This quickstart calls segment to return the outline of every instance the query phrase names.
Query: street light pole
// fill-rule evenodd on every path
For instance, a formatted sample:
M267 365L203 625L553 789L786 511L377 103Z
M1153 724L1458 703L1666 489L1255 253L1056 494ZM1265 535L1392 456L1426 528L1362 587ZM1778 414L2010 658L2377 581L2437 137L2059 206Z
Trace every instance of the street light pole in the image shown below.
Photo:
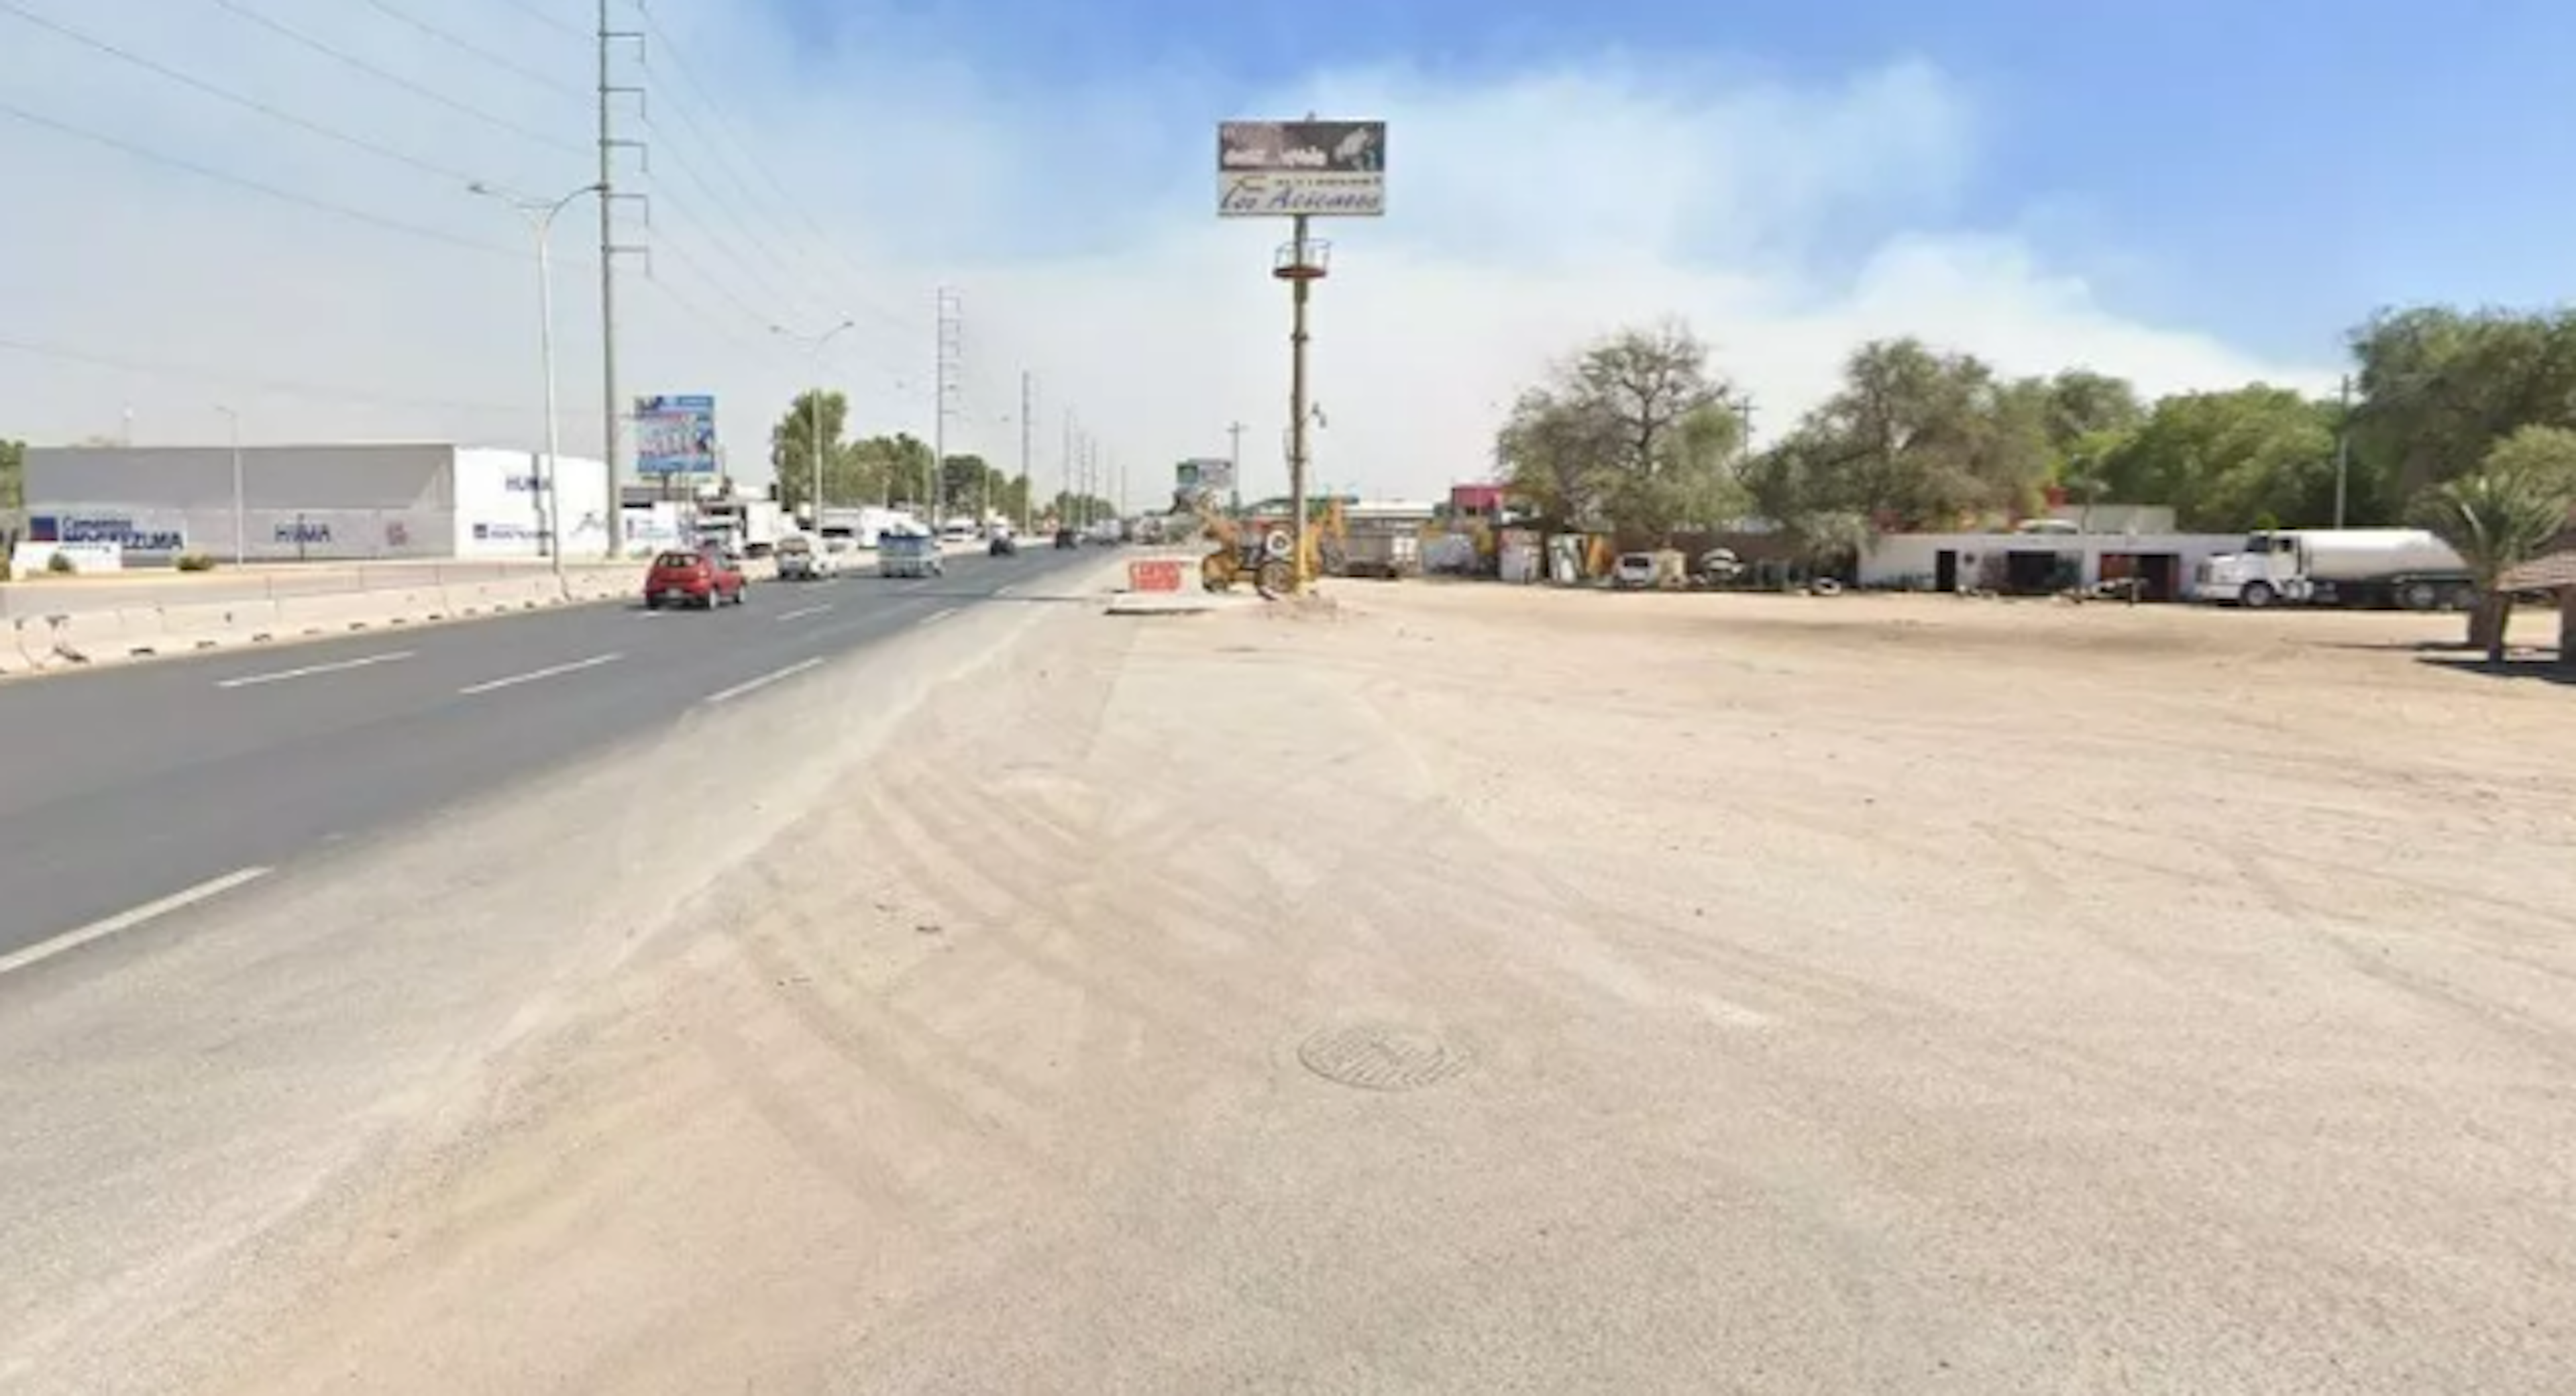
M246 515L245 482L239 413L231 406L218 404L215 409L227 417L229 425L233 524L234 537L233 562L236 567L244 565L246 558Z
M520 197L478 180L469 186L469 192L501 201L520 213L528 222L536 244L540 308L540 351L545 419L543 484L546 520L538 541L549 557L552 573L562 576L564 543L559 485L560 444L552 329L550 234L554 219L562 210L585 195L601 192L601 183L584 185L549 203ZM613 497L606 504L612 516L622 503ZM607 453L613 458L616 442L607 442Z
M808 405L808 420L811 449L812 490L809 502L811 514L811 533L818 545L822 534L824 451L820 409L822 394L821 378L823 349L838 335L855 327L853 319L844 317L838 324L818 335L803 335L776 324L770 325L771 333L808 343L812 356Z

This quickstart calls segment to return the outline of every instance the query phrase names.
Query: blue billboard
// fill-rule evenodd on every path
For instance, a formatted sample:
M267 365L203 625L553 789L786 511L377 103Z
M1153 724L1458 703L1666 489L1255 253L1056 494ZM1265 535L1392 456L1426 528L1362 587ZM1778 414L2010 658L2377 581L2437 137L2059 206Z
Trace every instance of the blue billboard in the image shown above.
M639 396L635 402L636 473L644 477L711 476L718 472L714 398L710 395Z

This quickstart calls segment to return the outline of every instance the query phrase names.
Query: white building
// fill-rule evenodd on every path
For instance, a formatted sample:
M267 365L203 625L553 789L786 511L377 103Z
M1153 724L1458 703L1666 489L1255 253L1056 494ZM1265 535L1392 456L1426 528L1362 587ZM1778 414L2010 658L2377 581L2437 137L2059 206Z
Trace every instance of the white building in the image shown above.
M552 534L542 454L432 443L227 447L30 447L25 455L24 512L28 542L120 543L126 562L151 566L193 551L227 562L238 552L250 561L351 559L540 558ZM556 478L566 559L601 558L606 552L608 483L601 462L563 457Z
M2138 576L2146 579L2145 595L2158 600L2188 600L2193 578L2201 560L2242 548L2244 535L2159 532L2031 532L2001 533L1889 534L1875 536L1858 557L1858 581L1864 586L1951 592L1967 589L2044 594L2068 586L2089 587L2101 581Z

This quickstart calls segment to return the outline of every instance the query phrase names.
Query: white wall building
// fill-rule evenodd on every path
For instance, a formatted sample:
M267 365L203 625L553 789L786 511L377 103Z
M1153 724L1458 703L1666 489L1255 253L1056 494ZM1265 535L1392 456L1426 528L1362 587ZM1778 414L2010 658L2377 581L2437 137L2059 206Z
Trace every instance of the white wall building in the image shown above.
M2242 548L2244 534L2095 532L2087 533L2041 533L1889 534L1876 536L1860 553L1857 578L1862 586L1941 591L1971 589L2030 592L2052 591L2059 585L2090 586L2106 579L2145 576L2148 596L2166 600L2188 600L2193 577L2201 560Z
M432 443L269 446L215 447L30 447L25 455L24 512L29 542L121 542L126 563L152 566L192 551L229 562L238 551L249 561L543 557L555 529L548 515L542 454ZM608 489L602 463L564 457L556 481L567 560L605 556Z

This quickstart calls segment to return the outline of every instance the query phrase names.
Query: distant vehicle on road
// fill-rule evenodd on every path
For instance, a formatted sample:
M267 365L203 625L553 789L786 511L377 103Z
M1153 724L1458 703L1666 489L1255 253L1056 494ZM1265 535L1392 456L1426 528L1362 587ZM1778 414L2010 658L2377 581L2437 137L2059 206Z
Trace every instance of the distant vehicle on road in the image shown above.
M696 605L711 610L724 603L741 604L747 592L747 579L739 562L719 547L709 546L692 551L676 550L663 552L654 558L645 580L645 606L655 611L671 605Z
M1077 548L1079 544L1079 535L1071 527L1062 527L1057 530L1054 536L1053 547L1060 550Z
M1017 539L1007 531L994 533L988 544L988 555L996 557L1009 557L1016 556L1018 549Z
M792 535L778 541L774 552L779 580L817 580L838 574L839 555L829 547L817 548L812 540L802 535Z
M888 578L918 578L944 576L944 564L938 539L925 534L890 534L879 539L879 575Z

